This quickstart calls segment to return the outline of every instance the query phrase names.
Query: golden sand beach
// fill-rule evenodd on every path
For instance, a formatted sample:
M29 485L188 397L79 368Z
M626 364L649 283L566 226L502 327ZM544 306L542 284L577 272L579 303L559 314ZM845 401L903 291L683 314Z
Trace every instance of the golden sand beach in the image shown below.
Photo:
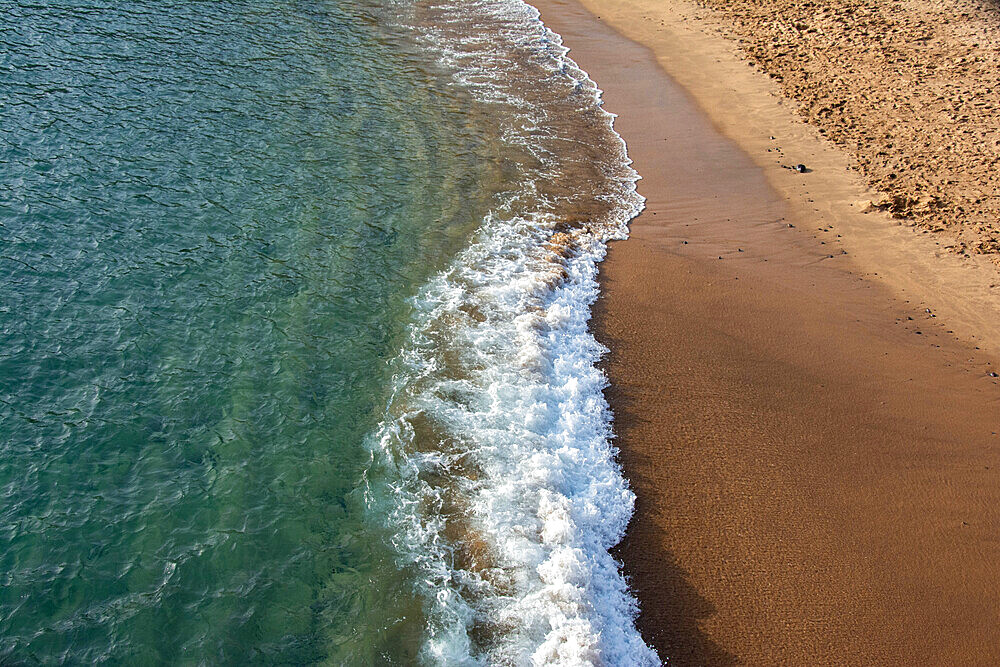
M783 23L755 15L755 4L644 0L541 0L542 19L572 48L571 56L600 84L639 174L648 209L632 223L631 239L613 244L602 269L602 295L594 314L598 336L611 350L606 364L622 462L638 497L636 514L619 554L641 603L640 629L662 658L678 665L775 664L997 664L1000 660L1000 382L995 376L1000 348L1000 277L990 255L992 170L968 167L978 145L986 165L1000 132L984 125L996 112L968 113L977 140L948 151L943 116L925 113L922 91L851 56L892 46L906 62L907 26L883 41L876 29L843 32L859 43L829 45L831 28L814 31L794 12L809 12L833 22L845 3L770 3L805 26L774 40ZM948 25L911 48L952 54L962 26ZM965 69L954 69L955 90L975 89L988 44L984 41ZM856 101L821 114L819 88L836 84ZM906 116L882 102L904 92L921 112ZM884 161L914 166L893 180L872 156L888 151ZM894 206L894 198L926 190L940 184L932 206L921 195ZM891 148L867 139L879 127L899 138ZM913 143L921 136L942 143L918 155ZM976 208L967 204L977 186L985 192ZM981 12L968 20L970 27L992 19ZM880 12L858 10L872 26ZM944 11L941 2L913 6Z

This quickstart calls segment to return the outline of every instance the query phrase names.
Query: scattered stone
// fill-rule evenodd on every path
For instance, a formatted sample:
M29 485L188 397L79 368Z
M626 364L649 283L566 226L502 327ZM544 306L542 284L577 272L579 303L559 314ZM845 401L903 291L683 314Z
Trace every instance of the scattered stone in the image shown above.
M804 173L808 170L804 164L800 164L796 165L795 170L799 173Z

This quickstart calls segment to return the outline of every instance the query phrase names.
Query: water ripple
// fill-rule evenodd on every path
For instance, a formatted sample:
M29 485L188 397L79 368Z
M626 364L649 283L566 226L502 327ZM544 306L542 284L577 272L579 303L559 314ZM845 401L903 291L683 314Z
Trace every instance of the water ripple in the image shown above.
M488 204L487 172L493 160L487 129L469 122L467 102L445 88L418 48L384 29L376 2L26 2L0 1L0 283L0 631L0 661L161 663L284 659L288 662L406 660L418 644L420 610L363 518L356 489L368 455L360 443L385 395L386 360L397 350L409 294L462 247Z

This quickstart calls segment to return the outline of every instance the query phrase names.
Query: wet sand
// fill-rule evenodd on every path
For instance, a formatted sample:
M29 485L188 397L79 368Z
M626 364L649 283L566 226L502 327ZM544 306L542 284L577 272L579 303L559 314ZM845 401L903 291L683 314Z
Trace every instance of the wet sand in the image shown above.
M622 462L638 496L636 514L619 552L642 606L639 628L664 659L679 665L762 664L996 664L1000 659L1000 386L989 374L997 365L996 309L981 266L955 265L880 213L863 215L851 205L865 196L857 182L834 170L838 157L794 131L793 119L773 117L784 154L815 167L805 175L767 166L774 155L753 153L769 141L742 127L733 109L714 109L691 64L726 61L705 42L672 38L674 79L662 67L664 55L623 37L574 1L536 1L547 24L562 35L574 58L600 84L639 173L648 209L633 222L630 240L613 244L602 268L603 295L595 309L595 330L611 351L606 364ZM614 4L618 18L601 17L621 29L630 25L620 2L595 0L587 5L599 13ZM746 124L768 118L762 105Z

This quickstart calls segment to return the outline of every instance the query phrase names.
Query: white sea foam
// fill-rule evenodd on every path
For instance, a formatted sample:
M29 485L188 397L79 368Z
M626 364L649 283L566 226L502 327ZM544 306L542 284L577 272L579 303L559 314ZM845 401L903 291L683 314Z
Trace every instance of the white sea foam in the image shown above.
M627 223L643 207L623 143L611 128L612 116L600 109L600 90L568 57L559 37L543 26L536 10L520 0L479 0L432 7L435 20L421 26L422 36L454 73L455 78L479 103L502 105L503 138L531 157L468 247L417 295L409 341L395 361L394 393L370 445L385 487L372 490L371 505L392 527L401 564L412 571L424 601L428 627L421 658L429 664L594 665L654 665L660 662L635 629L637 605L608 550L621 539L635 503L611 447L610 411L602 393L607 381L596 365L604 350L587 329L591 306L597 295L596 271L608 240L627 236ZM543 180L570 178L558 146L579 138L559 135L575 122L552 123L552 109L534 96L540 86L564 102L563 107L600 119L601 181L581 188L581 197L602 199L592 218L566 223L562 198L543 186ZM540 79L534 89L523 80L527 75Z

